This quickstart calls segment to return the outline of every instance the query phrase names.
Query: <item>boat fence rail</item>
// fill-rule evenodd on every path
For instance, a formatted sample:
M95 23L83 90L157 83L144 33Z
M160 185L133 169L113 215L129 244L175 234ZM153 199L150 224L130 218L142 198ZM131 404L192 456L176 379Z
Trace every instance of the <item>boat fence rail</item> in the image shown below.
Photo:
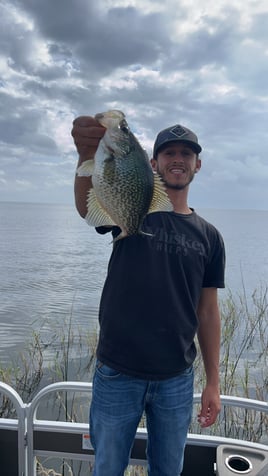
M22 476L36 476L36 457L51 456L83 461L94 461L94 451L90 444L88 423L56 421L37 418L37 411L41 402L51 394L61 391L84 393L89 400L92 392L92 384L88 383L67 381L50 384L40 390L35 396L30 403L24 403L19 394L10 386L0 381L0 393L9 399L13 404L16 414L16 418L0 418L0 449L2 468L4 464L4 456L1 452L6 452L6 457L10 459L10 455L7 446L9 442L7 435L11 435L10 442L16 449L15 454L12 450L12 458L17 470L8 474ZM217 436L212 436L188 433L187 445L215 448L221 444L241 445L241 440ZM221 395L222 406L231 407L238 407L268 414L268 403L262 401L233 396ZM147 432L146 428L138 428L130 460L132 464L145 464L146 460L145 447L146 449ZM243 441L243 445L268 451L268 445ZM201 394L194 394L194 404L200 403ZM1 432L4 434L1 441Z

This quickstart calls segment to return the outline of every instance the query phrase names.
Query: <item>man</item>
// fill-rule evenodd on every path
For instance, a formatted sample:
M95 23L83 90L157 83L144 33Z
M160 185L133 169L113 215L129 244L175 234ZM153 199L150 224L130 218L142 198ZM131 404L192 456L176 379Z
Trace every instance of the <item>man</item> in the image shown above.
M192 412L193 396L193 364L196 354L194 338L197 333L206 372L206 385L203 391L199 421L202 427L208 427L214 423L220 410L219 376L220 320L216 288L224 287L224 272L225 258L223 241L217 230L198 215L188 205L189 185L202 166L199 154L202 149L195 134L184 126L176 125L163 130L157 135L151 162L153 169L162 176L169 197L175 210L171 212L159 212L147 215L143 224L143 230L154 236L139 235L127 237L115 243L110 260L99 311L100 333L97 354L97 363L93 383L93 393L90 415L90 434L95 453L94 476L123 476L141 416L145 411L148 431L147 457L148 461L148 475L153 476L178 476L182 472L184 448ZM99 142L105 131L93 118L88 116L78 118L74 121L72 133L79 155L78 167L84 161L93 158ZM75 183L76 207L83 218L87 214L86 196L92 184L90 178L76 176ZM97 233L112 232L114 237L119 233L118 227L98 227Z

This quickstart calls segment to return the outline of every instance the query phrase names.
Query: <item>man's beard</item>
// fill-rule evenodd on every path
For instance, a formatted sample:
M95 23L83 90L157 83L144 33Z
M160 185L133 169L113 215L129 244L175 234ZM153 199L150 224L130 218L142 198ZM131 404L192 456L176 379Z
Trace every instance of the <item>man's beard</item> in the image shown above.
M188 187L193 180L195 175L195 172L193 172L189 179L186 183L182 184L174 184L167 181L163 176L162 179L166 187L167 188L175 190L183 190Z

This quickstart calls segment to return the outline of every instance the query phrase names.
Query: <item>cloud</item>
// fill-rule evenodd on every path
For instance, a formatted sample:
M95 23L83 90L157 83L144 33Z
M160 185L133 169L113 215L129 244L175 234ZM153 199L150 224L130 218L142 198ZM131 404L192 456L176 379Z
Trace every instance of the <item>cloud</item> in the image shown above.
M190 197L193 206L244 208L268 208L266 151L268 138L266 129L268 108L267 66L268 46L266 29L268 13L266 2L237 2L203 0L199 7L194 0L147 1L143 0L101 0L95 3L84 0L46 0L1 0L0 51L0 200L16 200L73 202L73 176L77 157L70 133L73 119L78 115L91 114L113 108L123 109L132 129L150 154L156 133L163 128L179 122L193 129L198 135L203 148L203 166L192 187Z

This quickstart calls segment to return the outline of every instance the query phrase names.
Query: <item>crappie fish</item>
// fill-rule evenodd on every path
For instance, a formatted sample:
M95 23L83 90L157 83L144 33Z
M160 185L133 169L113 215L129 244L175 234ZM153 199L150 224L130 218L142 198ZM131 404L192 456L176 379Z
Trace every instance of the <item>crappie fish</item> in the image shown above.
M147 214L158 211L171 211L173 208L160 177L153 172L147 154L129 128L123 113L117 110L113 110L102 113L96 114L95 119L107 129L100 142L93 161L87 159L77 170L78 176L91 176L93 187L89 192L87 200L87 207L88 211L85 219L90 226L111 226L118 225L121 229L121 233L114 241L135 234L145 234L142 230L142 222Z

